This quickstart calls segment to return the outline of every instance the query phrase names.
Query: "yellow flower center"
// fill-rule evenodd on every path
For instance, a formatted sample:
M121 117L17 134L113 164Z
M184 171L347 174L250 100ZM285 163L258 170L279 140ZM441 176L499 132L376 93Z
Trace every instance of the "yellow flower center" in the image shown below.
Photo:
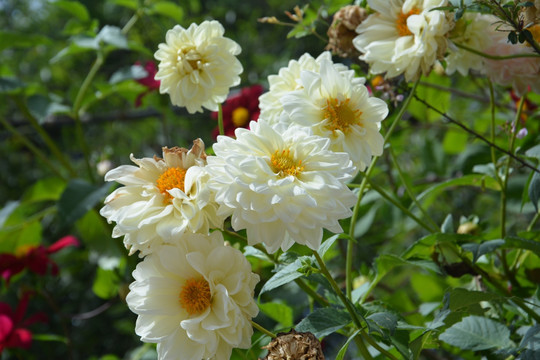
M189 73L200 69L203 62L203 60L199 54L194 47L184 47L177 50L177 56L176 60L177 66L177 70L182 74Z
M186 310L189 315L201 314L203 312L211 305L211 294L210 287L207 281L203 278L197 279L187 279L184 285L182 286L179 298L180 305Z
M345 101L341 101L335 98L327 99L327 107L325 108L323 113L324 119L328 119L329 123L327 124L327 128L332 131L340 130L344 133L348 133L350 125L359 124L361 114L363 113L358 109L354 110L349 106L350 99L347 98Z
M399 36L405 36L412 35L412 33L409 29L407 25L407 21L408 17L412 15L416 15L420 14L420 10L415 8L411 9L407 14L405 14L401 11L396 21L396 26Z
M184 182L186 173L186 169L174 167L175 168L170 168L160 175L156 182L156 186L164 197L164 203L171 203L173 198L167 190L177 188L185 192L184 186Z
M271 157L271 164L274 172L276 172L279 177L284 177L289 175L296 176L301 173L305 169L302 165L302 161L300 159L297 163L291 155L289 149L281 151L277 150Z
M534 25L528 28L527 28L536 42L539 43L540 43L540 24L536 24L538 25ZM532 47L531 46L529 43L530 42L525 42L526 46Z
M232 115L232 121L236 128L237 127L241 127L245 125L249 120L249 110L245 108L240 106L233 110Z

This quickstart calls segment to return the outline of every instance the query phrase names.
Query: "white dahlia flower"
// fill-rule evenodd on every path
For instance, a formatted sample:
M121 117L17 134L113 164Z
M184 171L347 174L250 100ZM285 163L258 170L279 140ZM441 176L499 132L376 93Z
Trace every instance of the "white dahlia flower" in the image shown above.
M130 155L131 160L138 166L124 165L107 172L105 181L115 181L123 185L111 193L105 200L105 205L99 212L110 222L116 222L112 236L117 237L124 236L124 244L131 254L138 250L141 257L153 252L156 248L164 243L171 243L185 232L208 233L210 228L222 228L223 218L217 216L218 205L213 200L213 194L207 186L208 175L205 169L206 157L202 140L196 139L191 150L175 147L171 149L163 147L163 159L157 157L137 159Z
M302 89L289 93L281 98L284 112L282 121L309 127L315 135L330 139L330 149L337 152L347 152L357 169L363 171L371 160L372 156L380 156L383 150L384 140L380 132L380 123L388 115L388 105L382 100L375 97L370 97L367 88L361 84L354 84L349 77L344 76L335 69L329 61L322 61L320 73L316 73L309 71L303 71L299 82L303 85Z
M160 80L160 93L169 93L173 105L187 108L188 113L202 112L202 106L213 111L218 111L218 104L224 102L227 97L230 87L240 84L239 74L243 71L242 65L236 57L241 51L240 46L232 40L223 36L224 32L223 26L218 21L205 21L199 25L193 23L186 30L178 24L166 33L166 43L159 44L159 48L154 55L156 59L160 61L158 71L154 79Z
M446 73L450 75L457 71L463 76L467 76L470 69L481 73L485 72L484 58L471 52L455 46L454 44L464 45L478 51L483 51L491 45L491 40L488 33L490 26L495 22L500 20L493 16L477 13L472 13L466 12L456 23L454 28L450 34L450 43L448 49L449 54L445 58L447 64Z
M301 71L308 70L319 73L320 65L323 60L331 61L331 54L328 50L319 55L316 59L307 53L303 54L298 60L293 60L289 61L288 66L280 69L277 75L272 75L268 76L269 87L269 91L261 95L259 98L260 118L264 119L271 124L277 123L283 110L280 100L282 96L290 92L299 89L303 85L299 84ZM343 64L337 63L333 65L337 71L342 72L353 78L354 76L354 71L349 69ZM355 78L354 82L365 83L365 78Z
M130 291L126 298L129 308L138 315L135 331L144 342L157 343L158 356L160 360L198 360L205 359L226 360L230 359L232 348L249 348L253 331L250 320L258 314L258 308L253 298L255 285L259 282L259 275L252 273L250 264L239 250L224 245L223 237L218 230L209 235L195 234L185 235L182 241L165 245L139 263L133 273L135 281L129 285Z
M359 58L370 65L370 71L375 74L386 73L386 78L392 78L404 74L406 81L414 81L422 74L428 74L438 58L442 57L446 49L447 43L446 37L451 28L451 24L443 11L431 9L448 5L448 0L368 0L369 6L377 12L372 14L358 26L356 30L359 35L352 41L355 46L362 54Z
M350 209L355 202L355 196L344 183L350 179L355 170L347 154L334 152L329 149L330 140L310 134L308 127L291 127L283 131L278 131L279 124L273 127L263 120L250 123L250 130L240 128L235 131L236 139L220 136L213 146L216 156L208 157L208 171L211 175L210 186L216 190L216 200L220 205L218 214L225 216L232 215L231 224L235 230L247 229L248 244L252 245L263 242L269 252L274 253L280 246L283 251L288 250L295 242L306 245L315 250L319 248L322 238L324 228L336 233L343 231L337 220L349 217L352 213Z

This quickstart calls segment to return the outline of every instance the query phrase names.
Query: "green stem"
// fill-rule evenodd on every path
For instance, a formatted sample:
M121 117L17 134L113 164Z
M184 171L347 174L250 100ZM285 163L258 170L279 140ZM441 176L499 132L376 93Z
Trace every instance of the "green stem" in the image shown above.
M413 193L411 188L410 188L400 167L395 154L392 147L388 148L392 162L398 173L398 175L408 195L411 199L417 208L422 212L423 216L427 219L431 226L438 229L438 227L431 217L418 201L415 194Z
M222 104L218 104L218 124L219 134L221 135L225 135L224 128L223 119L223 115Z
M260 332L265 334L271 337L272 338L276 338L276 335L273 333L269 331L262 326L251 320L250 320L253 327L260 331Z
M356 345L364 360L369 360L373 359L373 358L369 352L364 342L362 337L358 336L355 336L354 340Z
M482 52L458 43L454 43L456 46L470 52L480 56L486 58L493 60L505 60L519 58L536 58L540 57L540 55L539 54L529 53L523 53L511 55L501 56L492 55L488 54Z
M537 221L539 220L540 216L540 212L537 212L529 224L528 228L527 226L527 230L528 232L532 231L533 228Z
M58 176L64 180L67 180L61 173L49 160L43 153L43 152L34 145L28 138L17 131L17 129L12 126L7 120L0 116L0 121L5 128L9 131L26 147L37 157L46 165Z
M390 196L386 191L376 184L370 180L368 180L371 188L377 192L384 198L398 208L408 216L420 225L430 232L434 233L439 231L439 228L435 225L430 225L426 223L415 215L409 210L404 206ZM351 184L351 188L352 187L357 185Z
M32 126L37 132L45 143L51 152L60 162L71 175L72 176L76 176L76 172L60 150L52 139L39 123L37 119L32 115L26 105L22 102L20 98L13 96L12 99L20 110L25 116L29 121Z
M355 226L359 215L361 201L369 179L379 157L374 156L368 168L365 173L359 188L357 201L353 210L353 214L350 220L349 234L350 238L354 239ZM384 143L386 143L390 137L399 121L400 121L409 105L411 100L415 93L421 77L414 83L414 84L410 93L403 103L393 122L387 132L384 138ZM353 280L352 275L352 265L354 245L353 241L349 240L347 245L346 266L346 293L348 298L351 298Z
M376 349L382 354L386 356L387 359L398 360L400 360L399 359L376 343L365 331L366 330L362 330L361 333L362 337L372 346Z
M492 82L488 80L490 95L490 101L491 123L491 142L495 144L495 110L496 112L495 105L495 99L494 90ZM494 147L490 147L493 166L494 166L496 179L501 187L502 189L502 182L498 174L496 156Z
M302 278L298 278L294 280L297 285L309 296L319 303L320 305L325 307L329 306L329 302L323 297L315 291L308 285L304 282Z

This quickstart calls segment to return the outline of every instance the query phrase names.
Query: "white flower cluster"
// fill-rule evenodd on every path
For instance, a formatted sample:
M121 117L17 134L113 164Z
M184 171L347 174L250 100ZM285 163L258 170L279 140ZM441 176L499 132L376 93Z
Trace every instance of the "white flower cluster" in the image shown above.
M369 64L371 74L384 74L388 79L403 75L407 81L415 81L422 75L427 75L440 60L445 64L446 73L450 75L457 71L464 77L471 71L487 75L494 83L505 86L512 86L516 93L522 94L529 90L540 92L540 57L522 57L503 60L495 57L529 54L533 55L534 49L526 43L511 44L508 40L508 33L512 30L495 16L471 12L466 12L455 22L453 18L453 14L443 10L452 4L447 0L368 0L368 4L374 12L356 28L358 36L352 41L357 50L361 52L360 59ZM538 43L540 39L540 6L537 0L533 6L529 6L520 18L527 18L527 28ZM482 57L479 52L488 54Z
M269 78L270 90L261 96L261 114L258 122L251 122L249 129L236 128L235 137L219 136L213 147L215 155L207 157L203 140L195 140L191 149L164 147L162 157L131 159L136 165L124 165L109 171L105 176L105 181L114 181L122 185L108 196L100 213L110 222L114 222L113 237L122 237L130 255L137 252L142 259L133 273L135 279L126 300L131 310L138 315L136 330L142 341L156 343L160 359L200 360L205 359L229 359L233 347L248 348L253 331L250 321L259 311L252 297L259 277L251 272L250 264L239 250L225 244L221 230L228 218L234 231L246 230L249 245L263 244L269 252L286 251L296 243L317 251L321 244L324 229L337 233L343 232L339 220L350 217L357 198L347 185L359 170L364 170L373 157L382 154L384 141L379 131L381 122L388 114L388 107L382 100L370 96L363 79L343 65L333 63L329 52L325 52L315 59L307 53ZM155 56L160 62L156 79L161 80L161 92L169 93L173 104L186 107L189 112L202 111L202 107L212 110L227 97L229 88L237 84L242 67L235 56L240 52L239 45L223 36L223 27L215 21L206 21L199 25L193 24L187 29L177 26L167 33L166 44L161 44Z

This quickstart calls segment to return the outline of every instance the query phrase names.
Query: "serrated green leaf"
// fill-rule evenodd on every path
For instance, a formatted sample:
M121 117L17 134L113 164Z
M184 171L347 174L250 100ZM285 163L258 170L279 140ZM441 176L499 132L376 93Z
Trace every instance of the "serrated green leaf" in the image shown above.
M475 263L481 256L489 253L504 245L505 245L505 240L501 239L492 240L486 241L482 243L469 243L461 245L462 249L469 252L473 253L473 263Z
M260 310L269 317L274 320L280 324L285 328L292 327L293 323L293 311L291 307L286 304L282 303L272 302L262 303L258 304Z
M310 258L306 256L302 256L296 260L292 263L279 269L264 285L260 292L259 296L265 292L269 291L283 285L288 283L302 276L302 273L298 271L303 265L302 261Z
M360 332L360 330L356 330L347 340L343 346L340 349L337 355L335 360L343 360L345 356L347 350L350 343Z
M513 236L508 236L504 239L505 241L504 248L514 248L530 250L540 257L540 242L519 237Z
M536 350L540 350L540 325L536 324L538 325L531 326L523 337L519 347L520 350L527 349Z
M368 316L366 318L370 332L375 331L379 332L381 335L386 337L387 335L392 336L397 328L397 323L398 319L396 315L392 313L388 312L378 312L380 313L375 313ZM388 333L388 334L384 331L385 329Z
M530 182L528 190L529 199L530 199L537 213L538 211L538 202L540 198L540 175L538 172L534 172L533 176Z
M449 293L449 309L453 311L470 306L470 305L479 303L483 301L490 301L502 299L497 295L485 292L477 291L472 291L461 288L454 288Z
M506 348L512 345L510 338L510 332L508 328L502 324L487 318L473 315L464 318L459 322L453 325L439 336L440 340L464 350L470 350L477 351L495 348Z
M339 235L334 235L323 242L317 251L320 257L323 258L325 254L335 242L338 239Z
M184 13L183 9L175 3L168 1L160 1L155 3L151 8L151 12L159 14L170 18L176 21L176 22L181 23L183 19Z
M109 299L117 295L120 282L120 278L114 270L105 270L98 267L95 279L92 288L93 292L99 297L103 299Z
M72 224L87 213L91 209L103 200L109 191L111 184L107 183L101 186L102 187L95 186L81 179L72 179L67 185L58 202L58 212L61 220L64 225L68 225Z
M85 22L90 19L89 13L86 7L82 3L75 1L57 1L52 4L68 12L72 15L78 18L80 21Z
M335 332L348 324L352 321L349 315L345 310L332 307L328 307L324 308L318 309L311 313L298 324L295 328L296 331L301 332L311 332L318 338L320 338Z

